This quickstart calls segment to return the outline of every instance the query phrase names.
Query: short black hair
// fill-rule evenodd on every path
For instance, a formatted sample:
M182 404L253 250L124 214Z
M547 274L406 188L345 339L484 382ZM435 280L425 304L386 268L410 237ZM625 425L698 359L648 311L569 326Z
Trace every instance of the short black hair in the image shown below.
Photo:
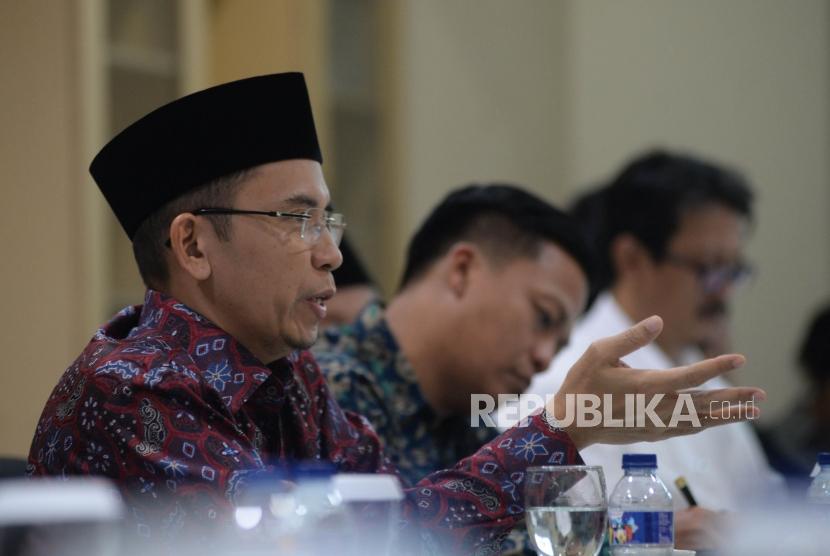
M460 241L470 241L476 243L498 262L521 256L533 258L537 256L544 241L554 242L575 259L590 282L593 270L593 256L579 224L564 212L538 197L514 185L499 183L495 184L471 184L452 191L436 206L413 236L408 247L406 264L401 283L401 289L422 276L433 263L448 252L452 245Z
M184 194L170 201L153 213L138 226L132 241L133 252L139 272L146 287L164 291L169 278L169 269L165 261L170 225L175 217L183 213L206 207L230 207L235 195L238 185L252 173L253 168L236 172L211 181ZM230 240L230 217L226 215L209 215L208 217L219 239L225 241Z
M799 362L802 368L814 384L825 385L830 379L830 306L826 306L815 314L809 325L799 353Z
M585 225L587 235L599 255L594 286L598 292L612 285L616 277L610 253L612 243L620 234L631 234L646 248L656 262L664 259L669 242L678 229L682 217L691 211L713 203L721 205L752 221L753 192L747 181L737 171L691 155L663 150L653 150L629 162L610 184L588 192L576 200L570 212Z

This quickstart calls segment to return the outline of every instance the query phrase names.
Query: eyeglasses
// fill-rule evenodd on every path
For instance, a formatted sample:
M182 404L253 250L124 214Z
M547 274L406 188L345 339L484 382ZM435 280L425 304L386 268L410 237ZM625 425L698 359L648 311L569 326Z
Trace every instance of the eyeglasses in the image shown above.
M705 293L715 293L727 286L738 286L746 282L754 273L753 267L747 263L741 262L726 264L708 264L678 255L668 254L663 260L669 263L684 267L695 273Z
M315 245L322 239L324 230L329 234L335 245L339 246L343 236L346 225L344 214L332 213L320 208L313 208L307 209L300 213L277 211L264 211L222 208L200 208L190 212L195 215L258 215L276 218L289 218L301 221L300 236L308 245Z

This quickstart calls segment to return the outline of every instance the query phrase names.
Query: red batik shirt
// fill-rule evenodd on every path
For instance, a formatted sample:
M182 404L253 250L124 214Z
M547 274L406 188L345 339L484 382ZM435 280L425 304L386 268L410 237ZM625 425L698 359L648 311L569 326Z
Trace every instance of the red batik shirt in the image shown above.
M247 474L282 461L325 459L347 472L396 472L381 453L377 437L365 418L339 409L310 353L301 351L266 366L227 333L178 301L150 289L143 305L124 309L96 335L75 362L66 370L47 402L36 429L29 457L29 475L104 475L120 485L138 534L150 537L171 537L190 523L209 527L230 508ZM576 449L566 434L536 415L525 427L512 428L451 469L429 475L406 493L404 516L408 529L418 528L420 538L429 539L429 544L468 553L497 551L501 537L523 517L522 483L527 466L582 463Z

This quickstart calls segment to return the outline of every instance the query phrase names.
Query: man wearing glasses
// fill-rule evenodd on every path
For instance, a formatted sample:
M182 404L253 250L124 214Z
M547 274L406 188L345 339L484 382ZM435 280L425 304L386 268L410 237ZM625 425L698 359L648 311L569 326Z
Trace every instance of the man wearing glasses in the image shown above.
M728 344L729 304L735 289L751 275L743 257L744 246L752 221L752 191L740 175L709 162L683 154L655 150L645 154L628 164L609 186L590 192L576 202L573 214L589 226L593 242L598 247L600 268L596 301L575 328L569 345L546 372L536 376L528 392L539 393L557 390L569 368L592 340L622 331L646 314L660 314L665 328L656 342L628 356L624 361L636 368L664 369L701 360L704 351L724 353ZM723 518L702 508L737 511L754 495L768 492L778 481L768 466L756 436L746 423L681 439L677 438L649 445L594 446L581 452L587 463L603 465L609 486L621 478L621 455L627 452L657 452L660 476L672 487L676 508L677 547L685 548L711 548L720 538L716 523ZM678 476L684 476L701 507L688 511L688 504L673 483ZM705 385L710 388L723 388L729 384L719 376Z
M335 286L331 274L343 260L338 247L344 228L343 217L323 211L330 201L304 78L296 73L261 76L213 87L160 107L121 132L93 160L90 171L133 244L135 258L148 289L142 306L126 308L100 329L55 387L37 425L29 457L30 475L99 475L111 478L124 493L131 525L139 535L159 539L178 539L182 529L218 530L252 477L294 460L326 460L345 472L395 472L380 450L377 436L363 417L343 411L332 397L313 357L305 350L313 344ZM522 488L517 488L526 467L551 463L581 463L578 450L595 442L641 440L697 432L697 428L619 430L555 425L556 409L533 416L526 426L508 431L450 469L431 474L405 493L404 516L407 528L439 552L484 553L497 549L503 534L523 518ZM662 322L654 316L615 337L603 339L574 366L559 396L578 391L631 393L644 386L670 396L743 364L742 356L724 356L671 372L644 375L616 367L620 357L656 338ZM725 392L695 395L701 408L713 395L729 404L764 394L756 388L735 388ZM726 423L717 407L701 416L704 427ZM655 411L667 421L675 403L667 401ZM418 552L418 542L398 547Z

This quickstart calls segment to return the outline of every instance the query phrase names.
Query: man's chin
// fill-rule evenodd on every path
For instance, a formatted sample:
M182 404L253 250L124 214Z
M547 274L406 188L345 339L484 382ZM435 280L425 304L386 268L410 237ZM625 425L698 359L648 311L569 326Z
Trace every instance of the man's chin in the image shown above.
M306 350L312 347L316 343L318 336L318 327L315 325L312 329L302 334L296 334L286 338L286 342L289 347L294 350Z

